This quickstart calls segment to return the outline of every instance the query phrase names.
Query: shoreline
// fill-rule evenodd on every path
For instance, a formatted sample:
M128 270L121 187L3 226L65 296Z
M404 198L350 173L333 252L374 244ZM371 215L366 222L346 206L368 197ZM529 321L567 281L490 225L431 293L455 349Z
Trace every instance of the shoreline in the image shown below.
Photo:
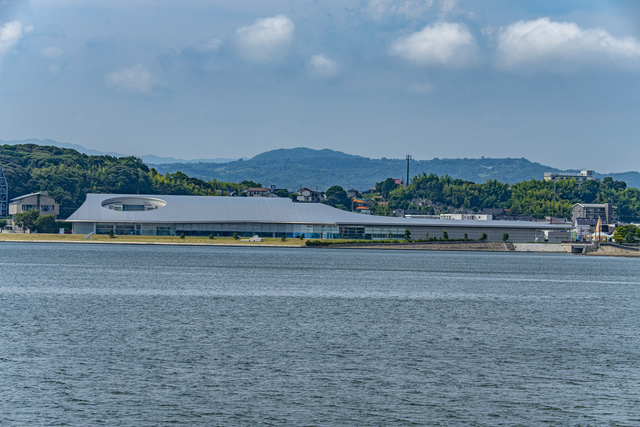
M585 246L574 243L522 243L500 242L460 242L456 241L444 242L373 243L338 243L316 246L306 246L304 241L293 238L283 242L276 238L272 241L256 242L236 241L231 238L217 238L212 241L205 237L188 237L183 240L173 236L119 236L113 239L106 236L98 236L94 239L86 239L80 235L43 235L39 238L32 234L21 235L11 234L12 238L5 238L9 234L0 235L0 243L46 243L53 244L58 243L136 245L196 246L238 247L293 248L349 249L396 250L451 251L487 252L516 252L562 254L625 257L636 258L640 257L640 251L615 245L603 245L596 250L585 253L576 253L571 250L573 246ZM33 238L25 238L21 236L33 236Z

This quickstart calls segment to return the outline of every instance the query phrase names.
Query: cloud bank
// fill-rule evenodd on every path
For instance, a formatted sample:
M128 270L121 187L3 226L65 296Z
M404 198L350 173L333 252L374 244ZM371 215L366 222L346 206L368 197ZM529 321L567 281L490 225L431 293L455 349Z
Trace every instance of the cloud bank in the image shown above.
M497 43L499 65L505 68L528 67L553 69L558 70L570 70L588 64L599 64L618 65L634 63L640 65L640 43L632 37L616 38L603 29L582 29L577 24L568 22L554 22L547 18L541 18L533 21L519 21L502 29L498 36Z
M284 15L278 15L270 18L258 19L251 25L238 28L232 37L231 43L240 57L248 61L259 63L277 63L282 61L286 56L293 40L294 25L292 21Z
M457 23L440 22L427 26L422 30L397 40L391 47L391 53L402 58L411 63L421 66L444 65L452 65L457 66L466 64L474 60L476 56L475 51L475 40L466 27Z
M12 48L18 44L23 35L23 27L21 21L12 21L0 26L0 59Z
M146 67L141 64L135 64L134 66L126 68L107 74L106 78L107 84L124 91L145 94L151 93L154 89L163 84L162 80L152 74Z
M314 78L320 79L324 79L328 78L333 77L338 74L338 66L336 62L322 55L313 55L307 63L306 68L310 76Z

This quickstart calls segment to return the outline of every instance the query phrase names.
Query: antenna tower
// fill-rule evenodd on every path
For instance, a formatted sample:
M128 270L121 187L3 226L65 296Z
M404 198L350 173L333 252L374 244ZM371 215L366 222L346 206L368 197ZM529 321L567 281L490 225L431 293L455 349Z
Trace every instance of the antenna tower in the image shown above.
M407 155L406 157L407 163L407 175L406 184L408 187L409 183L409 170L410 160L412 160L412 156L411 155Z
M8 197L8 184L4 174L3 168L0 165L0 219L5 219L8 215L8 206L9 202Z

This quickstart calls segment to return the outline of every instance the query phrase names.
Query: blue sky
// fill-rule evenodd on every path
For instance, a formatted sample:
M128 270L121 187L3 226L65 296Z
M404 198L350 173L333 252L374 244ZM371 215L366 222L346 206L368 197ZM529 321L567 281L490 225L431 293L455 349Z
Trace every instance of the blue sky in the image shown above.
M379 0L253 1L241 0L0 0L0 139L49 138L98 150L137 155L152 154L184 158L249 157L271 149L296 147L327 148L370 157L429 159L433 158L522 157L555 167L615 172L640 169L640 2L635 1Z

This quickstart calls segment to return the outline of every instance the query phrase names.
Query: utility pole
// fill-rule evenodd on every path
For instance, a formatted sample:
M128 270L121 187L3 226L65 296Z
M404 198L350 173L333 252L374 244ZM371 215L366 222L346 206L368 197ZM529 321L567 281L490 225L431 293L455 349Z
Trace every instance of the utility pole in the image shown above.
M412 160L412 156L411 155L407 155L406 157L407 165L407 177L406 184L408 187L409 183L409 172L410 160Z

